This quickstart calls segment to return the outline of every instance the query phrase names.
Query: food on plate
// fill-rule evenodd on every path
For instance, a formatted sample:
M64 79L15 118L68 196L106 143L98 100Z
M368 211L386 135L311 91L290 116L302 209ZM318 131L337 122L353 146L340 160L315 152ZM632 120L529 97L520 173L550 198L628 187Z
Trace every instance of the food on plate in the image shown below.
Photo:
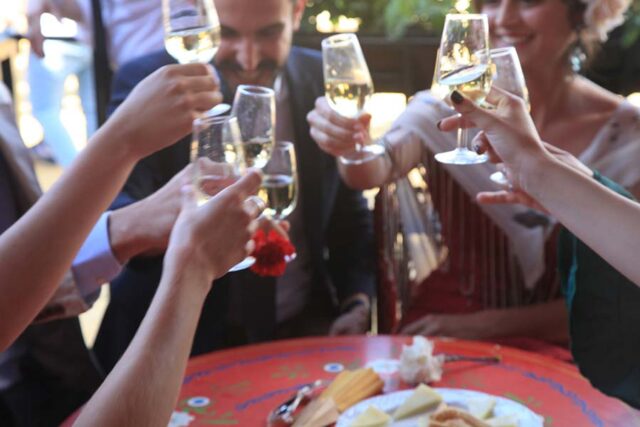
M389 426L391 421L391 417L386 413L382 411L374 406L369 406L366 411L362 413L352 422L351 427L384 427Z
M486 420L487 424L493 427L518 427L519 424L517 416L513 414L508 414L510 415L505 415L493 418Z
M465 411L450 407L446 407L437 411L433 414L431 416L429 427L492 427L488 423L477 418Z
M339 413L336 405L332 398L319 398L312 401L304 408L296 418L293 427L321 427L335 423L339 417Z
M408 398L396 410L393 415L394 420L399 420L417 415L437 407L442 401L442 397L432 389L424 384L420 384Z
M340 373L320 396L322 398L332 398L340 412L357 403L364 399L380 393L384 387L384 383L377 373L370 368L364 368L352 371L344 371Z
M486 419L491 417L493 413L493 410L496 404L496 399L489 397L478 397L468 399L465 403L467 407L469 413L475 417L481 419Z
M442 378L443 367L445 359L444 355L433 356L434 343L422 336L414 336L412 345L408 346L404 344L400 360L400 365L399 372L403 381L410 384L426 383L434 381L438 381Z

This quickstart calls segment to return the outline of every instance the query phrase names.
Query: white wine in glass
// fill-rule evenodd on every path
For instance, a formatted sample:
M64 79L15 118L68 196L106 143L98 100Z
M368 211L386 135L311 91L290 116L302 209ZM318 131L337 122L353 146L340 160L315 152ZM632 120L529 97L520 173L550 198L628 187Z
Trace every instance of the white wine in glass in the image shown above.
M528 110L530 110L530 104L528 92L523 72L515 47L507 47L505 48L490 49L492 85L519 97L524 100ZM490 175L490 179L497 184L504 186L508 186L509 182L504 173L498 171Z
M297 200L297 172L294 145L290 142L277 142L273 150L269 161L263 170L263 179L262 184L258 192L258 196L263 199L266 205L264 212L267 216L276 220L281 220L289 216L295 208Z
M330 79L325 82L325 92L329 103L334 110L344 117L353 118L357 118L364 109L367 102L373 93L373 88L371 84L365 81L354 80L350 81L344 80Z
M250 85L241 85L237 87L231 114L237 117L242 140L239 154L246 167L263 168L268 162L275 143L275 117L276 111L274 90L266 87Z
M368 101L374 92L373 84L365 58L356 35L348 33L331 36L322 41L323 65L325 89L325 94L328 102L332 109L342 116L353 119L357 118L364 112ZM342 162L348 164L357 164L365 162L383 153L383 148L376 144L363 146L357 145L354 152L339 158Z
M487 16L483 14L447 14L445 21L438 58L437 74L436 78L439 85L448 87L450 92L456 90L468 97L474 102L480 104L486 98L491 86L491 78L489 74L489 47L488 24ZM458 133L457 146L453 151L436 154L435 158L440 162L450 164L474 164L486 162L489 158L485 155L479 155L467 148L467 130L463 129Z
M220 42L220 26L217 12L212 0L163 0L163 16L165 35L165 47L168 53L181 64L192 63L209 63L217 52Z

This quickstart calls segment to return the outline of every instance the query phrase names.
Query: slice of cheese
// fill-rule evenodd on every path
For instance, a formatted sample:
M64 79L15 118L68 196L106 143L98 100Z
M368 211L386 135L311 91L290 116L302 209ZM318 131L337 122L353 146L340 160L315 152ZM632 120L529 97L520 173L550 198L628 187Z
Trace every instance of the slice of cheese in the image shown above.
M486 420L486 423L493 427L518 427L519 423L517 417L514 415L505 415L503 416L497 417Z
M427 411L436 407L442 402L442 398L439 394L429 387L423 384L420 384L401 406L397 409L393 415L394 420L398 420L410 417Z
M492 416L494 408L496 404L496 400L494 398L486 397L478 397L476 398L470 398L465 402L469 413L475 417L481 419L486 419Z
M385 427L389 425L391 421L391 417L387 414L379 409L373 406L369 406L366 411L362 413L352 422L351 427Z

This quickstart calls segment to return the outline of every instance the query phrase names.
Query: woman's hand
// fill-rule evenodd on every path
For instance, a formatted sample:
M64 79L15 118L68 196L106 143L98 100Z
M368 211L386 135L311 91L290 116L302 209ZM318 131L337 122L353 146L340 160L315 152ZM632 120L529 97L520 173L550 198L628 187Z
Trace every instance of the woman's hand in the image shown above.
M222 101L222 95L219 91L219 85L211 65L199 64L170 65L160 68L138 84L120 107L114 113L101 130L111 132L136 159L142 158L177 141L191 132L193 120Z
M256 219L261 212L256 203L246 199L256 192L261 182L261 175L254 170L249 173L219 193L202 206L198 207L192 188L188 186L183 188L183 201L182 208L170 237L168 250L165 259L165 264L174 271L199 274L208 287L213 279L226 273L228 269L242 260L253 250L253 242L251 238L257 227Z
M496 109L490 110L479 107L456 91L451 96L452 105L463 117L456 116L447 118L440 122L439 128L444 131L453 131L461 125L468 127L479 127L484 131L473 140L474 146L485 147L493 161L502 161L505 165L506 173L514 189L519 189L529 176L531 172L536 170L538 162L549 157L550 153L545 149L522 99L497 88L492 89L486 100L491 104L495 105Z
M521 204L537 210L550 213L532 197L521 189L511 188L503 190L478 193L476 197L477 201L482 204ZM544 147L555 159L588 177L592 177L593 172L570 153L547 143L543 143ZM474 140L474 146L477 152L481 153L488 152L490 159L494 163L500 163L501 159L486 140L486 136L481 132ZM508 171L505 171L508 177Z
M365 113L356 119L346 118L335 112L329 105L325 97L321 97L316 100L315 109L308 113L307 117L310 127L310 134L322 150L335 157L348 154L354 151L356 144L366 145L370 143L370 138L368 129L371 120L371 116Z

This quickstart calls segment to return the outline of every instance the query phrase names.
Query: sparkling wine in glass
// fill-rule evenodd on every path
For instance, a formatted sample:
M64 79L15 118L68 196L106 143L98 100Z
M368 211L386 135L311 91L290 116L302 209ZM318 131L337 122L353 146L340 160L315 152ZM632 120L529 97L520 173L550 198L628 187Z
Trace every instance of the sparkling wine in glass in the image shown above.
M277 220L285 219L295 208L297 201L297 176L296 159L294 145L290 142L276 142L269 161L263 169L263 177L262 184L257 195L262 198L266 205L264 212L268 217Z
M241 160L247 167L258 168L263 168L268 162L275 143L275 117L276 111L274 90L266 87L250 85L241 85L237 87L231 114L237 118L241 135L241 143L239 147Z
M325 94L328 102L332 109L344 117L351 118L357 118L364 112L367 103L374 91L372 79L356 34L346 33L332 36L322 40L323 68L324 72ZM383 148L376 144L363 146L357 145L355 151L339 158L344 164L357 164L365 162L383 153Z
M220 191L238 178L245 170L239 150L241 139L237 118L231 116L205 115L193 121L193 137L191 149L191 160L193 164L193 180L197 201L199 206L203 205ZM228 271L237 271L250 267L256 260L252 257L247 257Z
M212 0L162 0L163 20L165 35L165 47L168 53L181 64L192 63L209 63L217 52L220 42L220 25L217 12Z
M524 76L515 47L506 47L504 48L490 49L491 67L492 85L500 88L523 99L524 100L528 110L530 110L530 104L528 92ZM506 176L500 171L491 174L490 179L496 183L505 186L509 184Z
M489 44L487 15L482 14L447 14L440 47L437 70L437 81L439 85L448 86L450 93L455 89L479 105L483 102L491 87L491 77L489 71ZM488 160L487 155L480 155L468 149L467 136L467 130L463 129L458 133L457 148L448 152L436 154L436 159L440 162L450 164L475 164L484 162Z

